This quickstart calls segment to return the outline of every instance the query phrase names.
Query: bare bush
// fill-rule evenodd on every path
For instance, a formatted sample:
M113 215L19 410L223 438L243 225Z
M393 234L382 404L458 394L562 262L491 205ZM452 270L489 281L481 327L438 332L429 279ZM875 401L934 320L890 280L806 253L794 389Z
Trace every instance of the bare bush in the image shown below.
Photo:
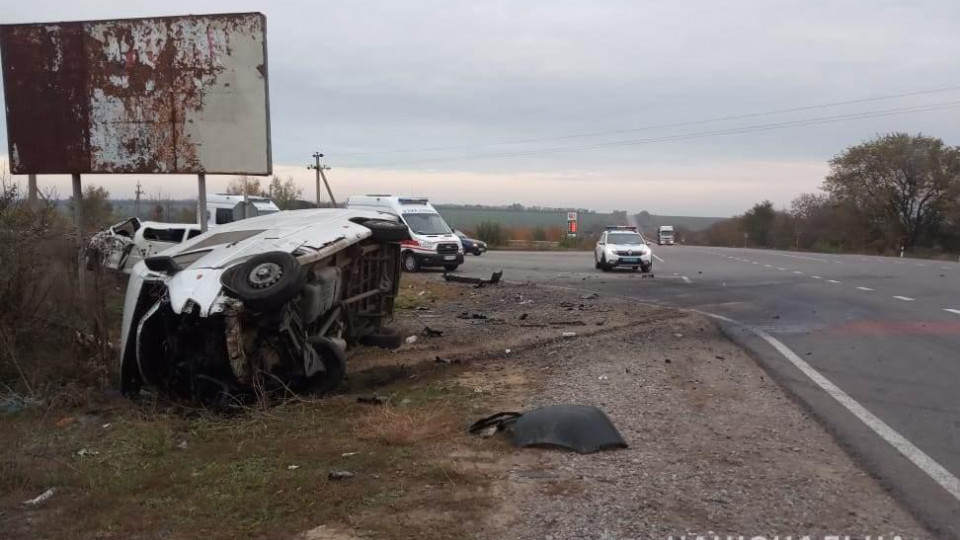
M108 277L93 273L84 291L78 285L76 234L50 194L43 195L33 206L24 198L21 188L6 174L0 174L0 311L0 380L7 391L38 396L69 383L81 386L101 386L111 381L116 357L111 337L119 315L117 283Z

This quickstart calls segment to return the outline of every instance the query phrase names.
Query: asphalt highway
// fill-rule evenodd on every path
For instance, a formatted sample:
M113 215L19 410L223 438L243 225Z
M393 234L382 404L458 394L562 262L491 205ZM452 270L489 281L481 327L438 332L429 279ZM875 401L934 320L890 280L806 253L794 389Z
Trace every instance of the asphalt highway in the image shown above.
M909 259L743 249L675 246L655 248L654 278L646 278L629 270L606 272L594 269L592 253L496 251L468 258L460 273L480 276L503 268L505 280L531 282L619 296L700 311L715 316L728 335L750 350L767 371L819 419L856 458L940 537L960 539L960 389L960 263Z

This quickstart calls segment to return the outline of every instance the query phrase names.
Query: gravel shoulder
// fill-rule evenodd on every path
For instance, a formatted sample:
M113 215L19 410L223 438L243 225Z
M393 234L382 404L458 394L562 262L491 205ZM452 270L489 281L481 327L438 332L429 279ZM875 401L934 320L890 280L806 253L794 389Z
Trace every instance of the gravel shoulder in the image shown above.
M914 519L871 477L840 448L829 433L800 407L741 349L725 338L713 322L700 316L606 297L587 297L575 292L534 285L507 285L492 288L460 290L465 295L432 310L461 344L473 343L476 359L458 379L486 394L483 414L563 403L596 405L606 412L631 446L627 449L584 455L554 449L507 449L486 471L494 477L490 490L501 502L478 528L477 538L666 538L672 535L824 536L931 538L932 534ZM441 311L481 311L503 322L490 324L475 320L449 319ZM525 324L571 321L571 326L519 327L522 313ZM450 350L445 345L428 343L419 352ZM515 344L508 355L500 349L504 342ZM564 332L578 332L575 337L557 338ZM400 322L412 330L410 318Z

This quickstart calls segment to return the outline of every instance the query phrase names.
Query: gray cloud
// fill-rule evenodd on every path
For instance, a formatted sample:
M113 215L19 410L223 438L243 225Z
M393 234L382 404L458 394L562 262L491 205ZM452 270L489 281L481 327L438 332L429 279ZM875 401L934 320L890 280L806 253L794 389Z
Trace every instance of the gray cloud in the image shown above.
M223 2L169 0L158 14L157 3L36 1L6 6L3 23L225 11L262 10L268 17L273 154L279 164L303 165L316 145L322 145L334 166L381 167L386 170L455 172L503 175L533 173L561 176L602 173L617 179L646 178L636 189L649 189L671 167L691 176L722 193L734 163L821 163L843 148L876 133L894 130L923 131L960 144L957 109L713 138L515 158L427 162L423 160L651 137L960 99L960 92L699 126L577 139L450 151L353 156L349 152L454 146L658 125L949 86L960 83L955 74L955 60L960 54L956 31L960 5L952 1L769 1L595 2L546 0L472 2L428 1ZM783 199L818 182L796 178L820 167L789 175L770 169L791 184L771 190L771 197ZM755 190L715 211L736 212L764 194ZM517 193L503 193L502 202L534 196L519 185ZM726 171L711 179L711 164ZM608 207L615 207L618 194L611 191ZM542 193L543 204L553 204L550 193ZM643 177L653 166L659 172L655 177Z

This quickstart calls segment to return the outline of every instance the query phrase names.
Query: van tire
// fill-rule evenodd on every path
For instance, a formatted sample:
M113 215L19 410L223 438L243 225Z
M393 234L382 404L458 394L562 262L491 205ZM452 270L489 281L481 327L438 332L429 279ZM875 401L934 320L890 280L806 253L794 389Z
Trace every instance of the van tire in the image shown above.
M314 375L307 379L307 388L309 392L320 394L327 394L337 387L345 377L346 371L346 352L333 341L327 338L321 338L312 342L312 346L321 360L325 371Z
M257 311L270 311L279 308L297 296L303 289L306 279L306 274L295 257L289 253L278 251L259 254L229 270L223 275L222 284L231 291L250 309ZM258 277L253 274L259 271L264 272L263 276Z
M419 261L413 253L409 251L402 254L402 267L404 271L411 272L416 272L420 270L420 265Z
M410 239L409 229L405 224L386 220L372 219L362 223L363 226L371 230L373 239L382 242L399 242Z
M379 332L360 337L359 341L362 345L382 348L385 349L396 349L402 346L404 342L404 338L396 328L390 327L383 327Z

